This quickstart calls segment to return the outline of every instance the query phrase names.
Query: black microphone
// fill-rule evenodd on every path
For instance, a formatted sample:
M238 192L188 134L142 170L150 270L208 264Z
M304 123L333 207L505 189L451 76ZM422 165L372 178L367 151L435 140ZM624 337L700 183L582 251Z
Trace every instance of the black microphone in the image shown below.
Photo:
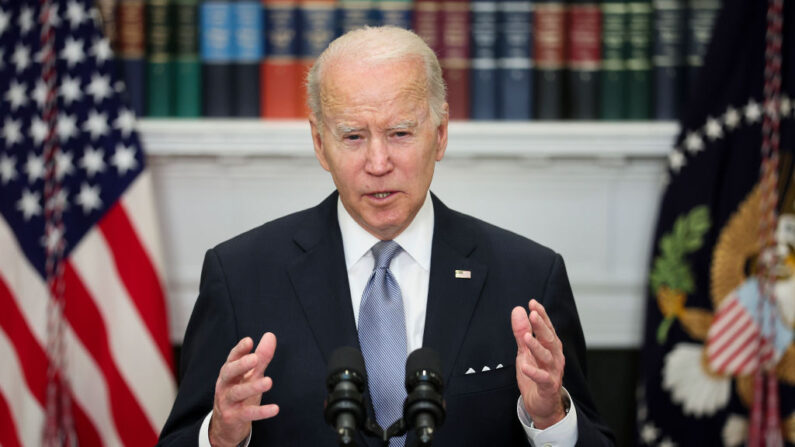
M407 359L406 366L405 384L408 395L404 404L403 415L406 424L409 429L415 429L419 446L430 446L434 435L435 429L443 424L446 412L445 403L442 396L443 388L443 380L441 372L441 363L436 352L428 348L421 348L412 352Z
M351 347L340 347L333 352L329 360L326 384L329 393L325 403L324 415L326 422L334 428L338 436L339 445L354 445L354 437L357 429L365 423L366 414L362 392L367 381L366 371L363 357L360 351Z

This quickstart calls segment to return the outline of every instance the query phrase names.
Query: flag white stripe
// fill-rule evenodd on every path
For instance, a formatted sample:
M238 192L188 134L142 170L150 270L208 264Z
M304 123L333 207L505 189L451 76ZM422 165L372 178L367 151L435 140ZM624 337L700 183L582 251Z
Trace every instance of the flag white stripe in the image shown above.
M749 330L756 330L756 326L748 315L744 312L733 325L725 331L718 337L709 339L709 345L707 349L707 352L710 357L720 352L721 355L725 353L728 348L723 348L726 346L730 346L732 342L736 342L738 336L738 332L742 329L743 333Z
M744 362L748 361L749 356L753 355L756 348L756 343L748 342L734 353L734 357L727 365L724 371L734 374L736 370L742 366Z
M2 359L2 367L0 367L0 392L4 397L10 408L11 415L15 423L19 440L23 446L30 446L41 445L41 438L45 417L43 409L30 391L24 378L24 374L15 349L4 331L0 328L0 359Z
M26 324L30 329L40 346L46 346L46 304L48 297L46 286L40 276L30 264L17 243L6 221L0 216L0 271L3 275L3 279L14 297ZM77 337L69 324L67 324L65 334L68 368L67 372L76 402L83 408L87 416L103 439L104 445L122 445L111 416L111 410L105 378L91 356ZM8 402L13 406L15 402Z
M735 298L729 304L721 308L716 316L716 320L710 328L708 332L708 340L721 332L727 324L728 325L739 312L743 312L744 311Z
M109 344L114 361L125 381L147 416L152 427L158 432L165 422L175 395L175 386L169 367L164 360L140 316L119 276L109 247L99 231L92 229L84 237L72 253L70 258L76 272L93 299L105 322Z
M743 348L746 343L747 345L754 335L758 333L755 325L752 323L747 326L742 332L737 333L733 333L733 337L729 339L730 341L726 348L711 360L712 365L721 365L728 359L734 356L739 349Z
M71 385L75 400L84 410L102 439L104 444L108 446L119 446L123 445L112 416L113 411L111 405L106 381L100 370L89 353L85 349L69 325L66 337L67 347L67 366Z
M164 263L161 250L162 245L153 200L155 196L150 172L148 169L139 174L122 196L121 201L131 225L137 234L145 252L148 256L161 282L161 287L164 283Z

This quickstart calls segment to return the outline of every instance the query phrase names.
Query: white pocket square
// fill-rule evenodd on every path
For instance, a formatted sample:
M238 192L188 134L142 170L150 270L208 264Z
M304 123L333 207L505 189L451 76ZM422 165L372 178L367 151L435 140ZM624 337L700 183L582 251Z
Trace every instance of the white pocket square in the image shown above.
M481 368L480 372L488 372L492 370L491 366L486 365ZM465 373L466 374L474 374L477 372L474 368L470 367L470 369L469 367ZM500 369L504 367L502 363L500 363L493 369Z

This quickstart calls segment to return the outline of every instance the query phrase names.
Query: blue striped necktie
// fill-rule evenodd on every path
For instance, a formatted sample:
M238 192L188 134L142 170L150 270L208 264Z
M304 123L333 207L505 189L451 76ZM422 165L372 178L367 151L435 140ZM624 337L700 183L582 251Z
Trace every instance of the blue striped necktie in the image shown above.
M405 364L407 349L404 308L400 288L389 268L390 261L402 250L399 244L391 240L377 242L372 248L375 261L375 266L363 294L360 306L358 331L360 345L365 361L368 378L369 389L377 422L384 430L402 416L402 408L406 395L404 384ZM404 446L405 436L391 440L390 446Z

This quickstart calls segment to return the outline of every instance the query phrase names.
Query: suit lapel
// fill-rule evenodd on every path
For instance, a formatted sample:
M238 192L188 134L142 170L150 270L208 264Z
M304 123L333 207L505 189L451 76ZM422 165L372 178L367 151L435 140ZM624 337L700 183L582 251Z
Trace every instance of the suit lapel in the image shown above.
M288 269L293 286L324 359L328 362L331 353L340 346L349 346L358 347L358 340L350 296L348 280L341 237L336 215L337 193L334 193L316 208L319 214L308 220L307 225L299 229L294 236L295 241L306 253Z
M464 220L458 217L433 195L434 202L435 224L432 249L432 256L423 346L436 350L440 355L445 382L449 381L458 353L466 335L473 312L480 297L488 268L471 256L476 248L475 236ZM471 275L470 279L457 277L456 270L470 271Z

